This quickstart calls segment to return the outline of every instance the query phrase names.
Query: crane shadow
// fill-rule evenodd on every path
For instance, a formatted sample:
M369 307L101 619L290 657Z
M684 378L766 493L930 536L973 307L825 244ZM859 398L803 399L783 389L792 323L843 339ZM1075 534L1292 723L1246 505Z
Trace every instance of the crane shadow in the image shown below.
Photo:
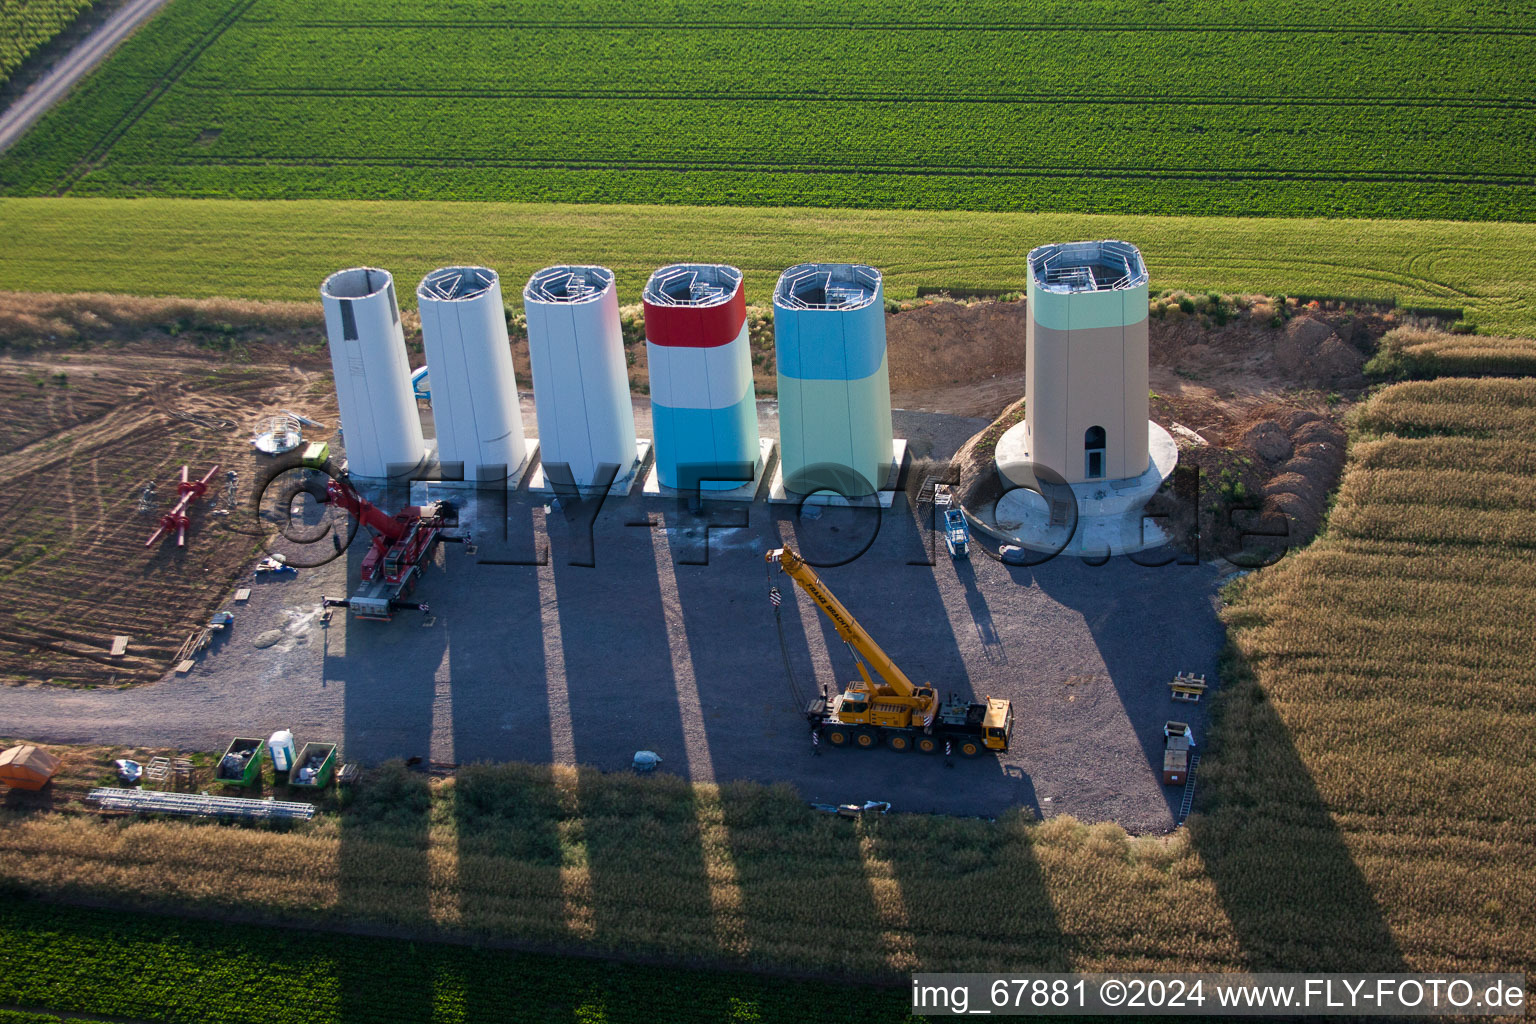
M448 631L443 627L424 628L421 612L399 612L389 623L349 619L347 609L336 609L326 630L323 677L327 684L343 686L342 759L363 762L367 775L340 816L337 855L337 915L342 919L413 930L430 928L432 921L429 851L432 798L427 775L407 767L408 760L425 765L431 758L435 678L447 652ZM368 966L348 959L339 962L337 982L343 1019L353 1019L349 1008L366 1005L379 980ZM401 1019L430 1020L433 1003L431 978L413 977L392 980L392 1002ZM442 550L425 570L417 592L428 600L451 593ZM346 552L349 584L356 581L369 536L363 530Z
M1044 875L1023 830L1039 816L1039 801L1029 776L1020 765L993 757L951 759L881 750L830 750L815 766L823 787L839 796L833 803L870 797L892 800L895 810L984 815L1011 804L1020 807L995 821L930 814L867 815L847 828L850 876L856 865L875 904L875 934L865 940L879 955L878 970L954 970L988 957L1038 970L1065 970L1069 962L1068 941L1060 928ZM911 554L925 543L919 524L902 506L883 517L881 529L857 561L816 571L913 682L934 684L940 693L978 697L940 590L938 576L949 556L940 546L939 565L916 564ZM836 681L856 677L852 659L826 616L816 616ZM971 587L980 603L979 621L990 631L990 615L972 576ZM991 938L983 945L959 936L973 926ZM801 536L803 522L781 522L786 536ZM938 864L932 854L937 846L951 854ZM806 602L799 616L817 614Z

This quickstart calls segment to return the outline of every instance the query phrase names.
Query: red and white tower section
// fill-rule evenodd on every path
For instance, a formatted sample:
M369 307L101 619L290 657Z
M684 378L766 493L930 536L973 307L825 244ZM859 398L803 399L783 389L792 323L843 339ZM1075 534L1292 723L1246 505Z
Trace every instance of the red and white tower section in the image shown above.
M771 445L759 437L742 275L736 268L722 265L680 264L658 269L647 282L643 294L655 451L656 480L661 487L688 492L696 490L752 498Z

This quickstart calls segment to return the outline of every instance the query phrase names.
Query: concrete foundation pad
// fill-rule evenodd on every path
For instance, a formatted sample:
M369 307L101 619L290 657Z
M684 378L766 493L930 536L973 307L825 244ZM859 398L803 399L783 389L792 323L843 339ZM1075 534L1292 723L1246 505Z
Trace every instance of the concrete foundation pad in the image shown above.
M610 496L623 497L629 494L636 481L646 477L652 451L652 441L647 438L637 438L636 443L636 453L634 461L617 476L608 490ZM553 496L556 492L546 479L542 457L529 475L527 488L529 493L536 496Z
M749 502L757 500L764 478L777 470L777 440L759 437L759 457L752 482L727 490L703 490L702 495L706 500ZM679 490L662 485L659 479L659 469L653 458L641 492L646 496L669 498L686 497Z
M1070 508L1053 519L1050 504L1041 492L1017 486L1009 491L990 508L974 510L984 525L1008 541L1036 551L1086 557L1129 554L1159 547L1168 541L1165 533L1142 513L1147 502L1173 472L1178 456L1177 444L1165 428L1148 421L1150 459L1147 470L1135 478L1069 484L1076 512L1075 521ZM1004 480L1018 480L1028 474L1023 470L1031 461L1022 423L1003 435L996 448L997 469Z
M891 461L885 484L876 494L860 497L856 496L852 499L827 491L804 495L786 490L783 479L782 462L776 469L770 484L769 502L782 504L859 505L874 503L885 509L892 506L902 470L907 456L907 440L903 438L893 439Z
M427 465L417 476L426 478L413 480L410 485L410 498L412 503L417 505L434 500L451 500L461 502L467 493L472 493L480 486L476 480L439 480L434 478L438 473L436 459L429 458ZM525 438L525 458L521 465L509 474L506 483L506 490L511 491L518 489L533 467L537 465L539 454L539 442L537 438Z

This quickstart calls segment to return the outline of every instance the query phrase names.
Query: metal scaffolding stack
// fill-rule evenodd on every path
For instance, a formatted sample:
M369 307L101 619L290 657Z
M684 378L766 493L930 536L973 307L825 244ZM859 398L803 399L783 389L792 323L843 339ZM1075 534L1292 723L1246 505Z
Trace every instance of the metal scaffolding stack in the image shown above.
M312 804L301 802L129 789L97 788L89 792L88 799L109 810L174 814L188 816L238 818L248 820L309 820L316 811Z

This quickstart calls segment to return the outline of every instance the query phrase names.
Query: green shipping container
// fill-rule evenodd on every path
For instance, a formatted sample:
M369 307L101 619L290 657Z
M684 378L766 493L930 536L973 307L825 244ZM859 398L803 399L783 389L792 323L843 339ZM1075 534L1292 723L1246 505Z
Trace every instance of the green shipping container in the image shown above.
M327 785L331 778L335 768L337 746L333 744L311 742L306 744L300 751L289 774L289 783L291 787L320 789Z
M251 785L259 779L264 747L262 739L234 738L216 766L215 780L225 785L246 787Z
M329 444L324 442L314 442L306 445L301 456L301 465L309 468L322 469L329 458Z

